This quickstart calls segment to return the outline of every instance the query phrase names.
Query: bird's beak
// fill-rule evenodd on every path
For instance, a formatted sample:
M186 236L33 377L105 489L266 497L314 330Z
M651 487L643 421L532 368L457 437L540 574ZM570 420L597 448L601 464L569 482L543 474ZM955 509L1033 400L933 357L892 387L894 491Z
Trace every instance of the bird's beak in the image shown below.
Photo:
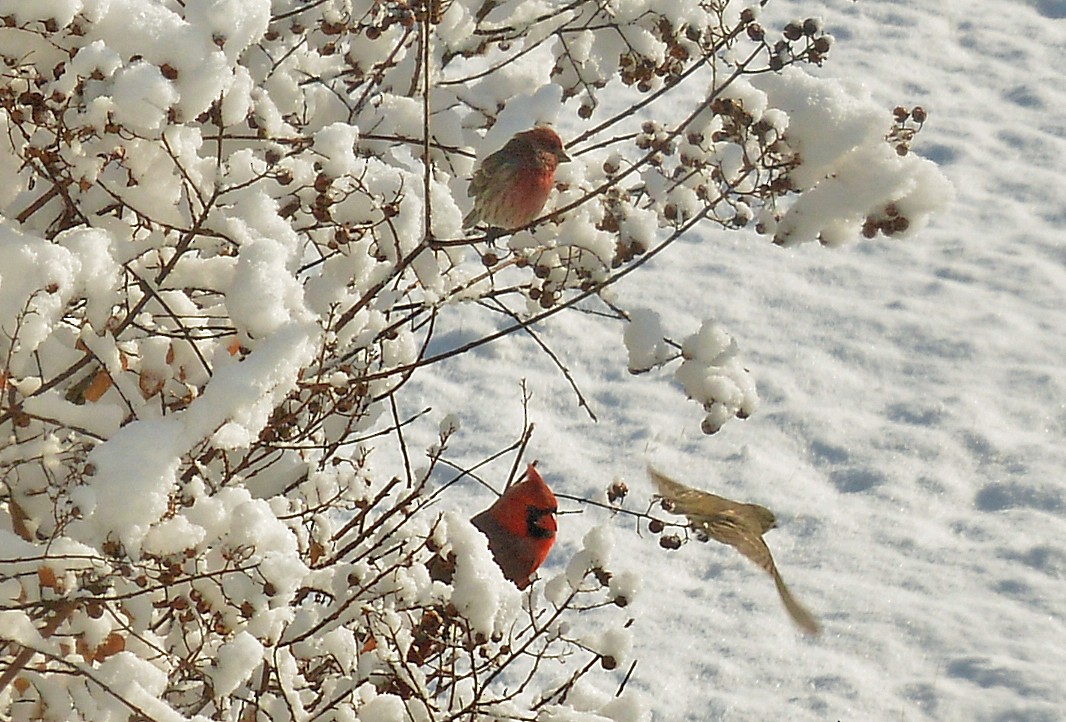
M557 158L558 158L559 162L568 162L572 159L566 154L565 150L560 149L556 154Z

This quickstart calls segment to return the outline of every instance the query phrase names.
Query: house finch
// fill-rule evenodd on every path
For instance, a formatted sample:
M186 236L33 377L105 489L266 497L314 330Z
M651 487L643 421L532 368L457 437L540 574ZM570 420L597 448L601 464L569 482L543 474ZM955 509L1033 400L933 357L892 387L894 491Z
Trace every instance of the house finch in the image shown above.
M521 590L529 586L531 576L544 561L555 540L557 525L555 516L557 509L556 498L532 463L527 470L525 480L511 487L490 507L472 518L472 522L488 539L490 551L506 577Z
M770 551L761 536L777 525L773 512L759 505L738 502L690 487L673 480L649 467L648 472L657 487L664 509L672 513L686 516L691 527L721 543L735 547L739 552L765 570L773 577L777 590L786 609L796 624L809 634L818 634L821 628L815 617L793 597L776 568Z
M462 222L465 229L481 223L501 229L510 230L526 226L539 215L553 187L555 172L559 163L570 160L563 149L561 138L551 128L539 126L514 136L503 148L488 156L474 173L468 188L468 195L474 198L474 207Z

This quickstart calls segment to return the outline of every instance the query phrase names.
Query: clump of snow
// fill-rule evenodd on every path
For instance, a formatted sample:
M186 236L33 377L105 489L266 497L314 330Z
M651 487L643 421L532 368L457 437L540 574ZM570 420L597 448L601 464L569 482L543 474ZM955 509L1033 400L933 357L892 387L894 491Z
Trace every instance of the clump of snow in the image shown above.
M199 33L220 41L227 56L234 61L249 46L260 39L266 30L270 19L271 7L270 0L187 0L184 7L186 20Z
M601 524L589 530L582 539L583 549L587 554L588 563L594 567L604 568L609 565L611 553L614 544L612 531L610 527Z
M337 178L353 172L356 166L354 148L359 136L358 128L349 124L337 122L329 125L317 131L314 136L313 148L315 152L321 156L323 172L332 177Z
M439 426L439 431L442 436L449 436L459 431L461 427L461 420L457 414L446 414L441 420Z
M637 309L629 311L629 322L625 325L623 338L628 354L628 368L630 373L637 374L651 369L663 363L670 358L672 351L664 339L665 335L661 323L661 319L658 313L649 309Z
M194 549L206 539L206 530L198 525L192 524L186 516L182 515L166 519L152 526L143 539L142 548L146 553L158 556L166 556L183 552L190 549Z
M604 631L596 636L583 640L586 646L602 656L611 658L616 664L622 664L627 661L633 643L631 629L615 628Z
M337 662L346 673L350 674L355 668L358 662L358 654L359 646L352 630L344 627L338 627L318 637L317 641L328 655Z
M495 630L504 628L520 609L521 592L513 585L506 581L488 549L486 537L465 518L450 512L444 516L443 520L447 530L447 538L456 557L456 563L451 601L465 618L469 621L473 630L489 637Z
M93 673L94 681L114 692L107 695L92 695L92 699L101 708L94 717L101 719L120 719L129 716L129 705L143 711L160 722L178 722L183 718L161 698L167 686L167 676L164 670L128 651L123 651L109 657L99 664ZM83 696L79 701L79 710L84 702Z
M746 418L756 411L758 398L753 380L739 357L738 347L734 339L714 320L708 320L703 322L698 332L686 338L682 345L683 362L674 375L689 397L702 404L707 413L701 425L705 434L714 434L730 419L735 417Z
M0 223L0 332L0 352L12 369L18 374L25 372L23 365L29 362L34 352L50 335L54 326L60 319L80 272L80 265L75 255L68 250L50 243L41 238L22 234L5 222Z
M26 3L19 0L1 0L0 5L0 15L10 16L20 23L30 23L36 21L53 21L61 28L68 26L78 12L82 10L83 0L37 0L31 3Z
M640 591L643 582L640 575L637 571L631 569L627 569L622 571L614 573L609 582L609 589L612 599L616 600L624 600L626 606L635 599Z
M6 609L0 611L0 638L31 648L40 648L42 639L35 625L26 612Z
M359 722L405 722L409 719L406 706L403 699L393 694L379 694L359 707Z
M75 529L83 529L87 539L93 539L100 543L112 536L122 543L129 554L137 555L150 526L162 518L167 509L170 495L176 484L180 455L184 450L182 425L175 419L143 420L123 427L106 443L93 450L87 461L94 470L87 480L83 498L90 499L84 519L76 523Z
M168 109L179 100L178 90L165 78L158 67L150 63L142 61L118 70L113 77L110 95L111 101L110 111L116 122L142 133L148 133L159 130L165 123Z
M640 694L627 688L622 694L618 695L598 689L584 678L569 686L565 704L551 705L545 706L537 717L538 722L649 722L651 715Z
M213 663L206 671L212 682L213 691L221 698L228 697L247 681L252 674L262 663L264 649L262 644L248 632L242 631L233 636L216 651Z
M793 66L777 74L769 74L753 81L773 107L789 114L785 140L801 159L801 163L788 177L801 196L788 208L774 229L775 243L788 246L818 239L828 245L837 245L855 236L866 218L879 215L891 205L906 221L905 229L893 235L912 235L924 226L930 214L945 207L955 195L949 182L931 162L912 154L900 156L884 139L890 124L890 115L870 99L868 92L860 86L846 87L839 81L816 78Z
M309 318L303 299L303 289L290 268L297 245L291 227L278 217L276 203L264 195L246 198L239 209L235 209L230 224L234 235L243 242L233 283L227 291L227 305L237 326L254 338L269 336L282 326L295 320Z
M582 548L571 557L566 566L564 574L560 575L565 581L566 586L571 590L580 589L583 581L591 570L606 568L609 563L613 541L611 529L604 525L591 528L582 539ZM553 580L547 593L552 599L557 599L569 592L565 588L560 586L560 582Z
M73 229L59 234L55 239L55 243L71 251L78 263L78 277L73 292L84 296L87 305L86 316L93 328L99 332L103 331L112 311L111 305L119 280L119 268L112 254L112 237L104 231L97 229Z

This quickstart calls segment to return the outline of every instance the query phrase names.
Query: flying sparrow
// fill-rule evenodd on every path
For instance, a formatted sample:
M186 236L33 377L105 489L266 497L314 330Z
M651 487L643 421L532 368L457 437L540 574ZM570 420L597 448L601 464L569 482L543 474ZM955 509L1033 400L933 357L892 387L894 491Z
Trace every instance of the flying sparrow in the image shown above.
M794 598L777 570L770 551L762 536L776 525L775 517L769 509L758 505L735 501L687 486L668 477L649 467L647 471L659 490L657 495L666 511L685 516L693 529L721 543L735 547L740 553L768 572L772 577L783 604L796 624L809 634L815 635L820 632L820 625L813 615Z

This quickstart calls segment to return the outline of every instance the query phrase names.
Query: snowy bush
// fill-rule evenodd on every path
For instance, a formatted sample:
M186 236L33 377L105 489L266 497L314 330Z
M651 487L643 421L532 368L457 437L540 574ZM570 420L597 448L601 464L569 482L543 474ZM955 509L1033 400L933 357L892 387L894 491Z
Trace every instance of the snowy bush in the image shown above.
M621 613L633 581L603 569L603 539L593 538L542 600L507 584L467 519L426 508L443 458L462 433L449 425L423 465L413 463L392 398L414 372L599 295L697 224L756 228L779 244L913 234L949 194L936 168L906 152L925 112L899 109L894 117L796 66L824 61L833 41L816 20L763 29L756 8L717 0L608 3L513 0L0 0L0 173L0 618L0 715L28 719L640 719L640 707L581 687L592 670L625 664L624 615L594 641L569 634L566 619L579 608ZM519 230L464 233L465 188L476 161L537 122L574 128L544 217ZM710 321L682 345L666 340L653 313L639 312L626 336L634 372L681 359L676 379L707 411L706 432L754 410L757 398L731 338ZM513 325L467 346L428 355L436 319L460 306L506 312ZM399 469L376 469L371 452L383 437L396 440L407 462ZM689 108L673 101L676 88L704 87L703 101Z

